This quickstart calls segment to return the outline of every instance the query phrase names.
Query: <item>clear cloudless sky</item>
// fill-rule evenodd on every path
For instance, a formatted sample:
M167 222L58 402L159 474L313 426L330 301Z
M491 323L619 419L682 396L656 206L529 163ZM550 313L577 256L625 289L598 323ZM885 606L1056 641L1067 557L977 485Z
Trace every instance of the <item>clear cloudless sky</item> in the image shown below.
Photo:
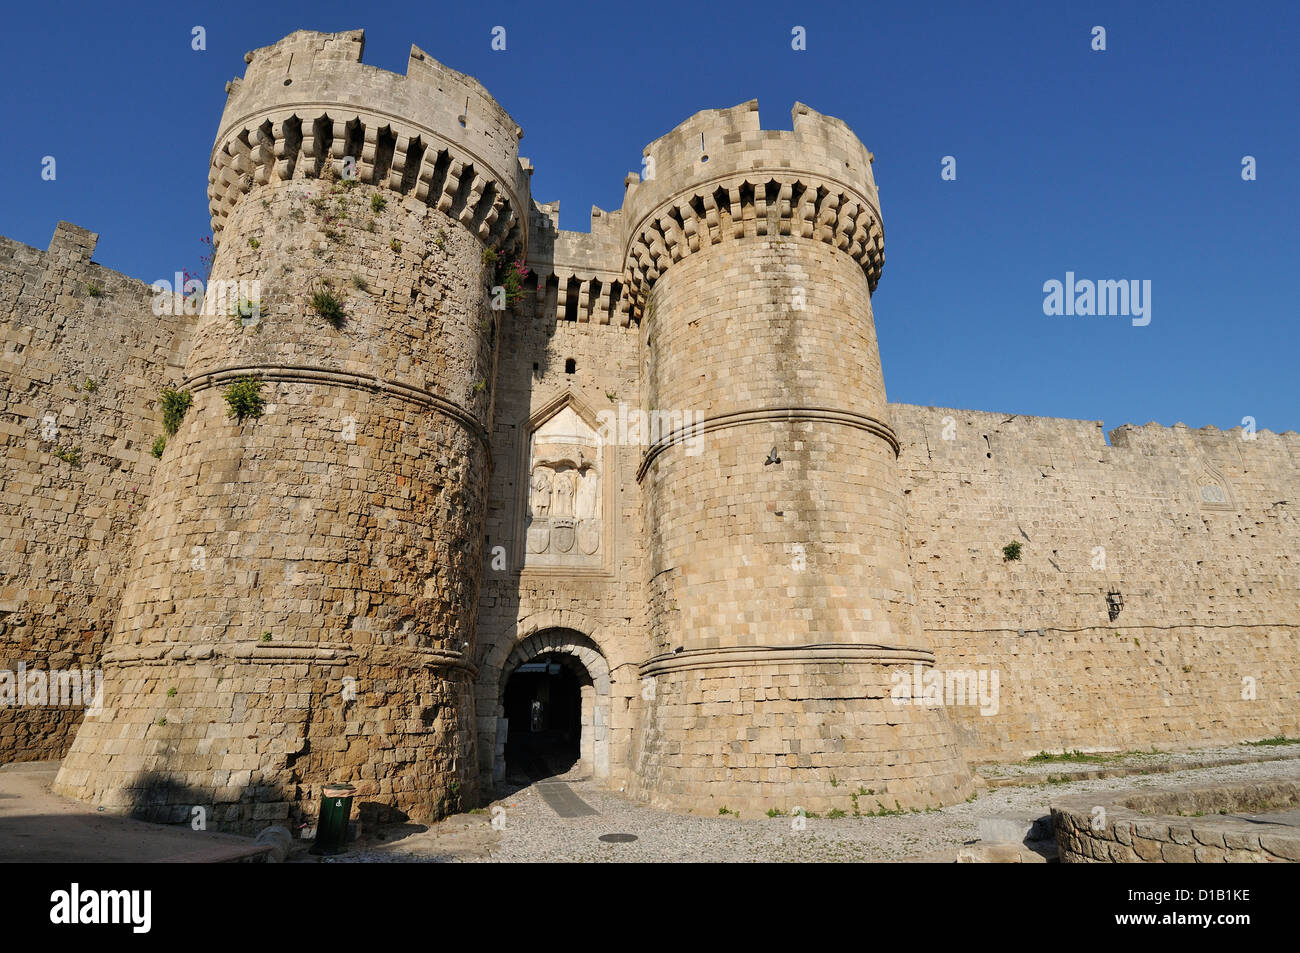
M1250 415L1262 430L1300 430L1296 322L1300 312L1300 2L1222 2L781 2L453 3L65 2L8 3L1 38L0 234L44 249L60 218L100 233L95 261L148 282L197 265L209 227L205 176L229 78L243 74L243 54L298 30L366 29L365 62L403 73L412 42L449 66L478 78L526 131L520 150L535 162L534 199L562 201L561 227L586 230L591 206L620 207L625 173L640 170L643 147L694 113L758 98L764 128L789 128L795 100L846 121L875 154L888 257L874 307L888 391L893 401L1127 423L1233 427ZM1151 280L1151 323L1135 328L1127 317L1045 317L1043 283L1069 271L1080 278ZM1242 181L1242 158L1256 157L1258 180ZM956 158L956 181L941 180L942 157ZM491 50L491 30L506 27L506 51ZM1106 51L1092 51L1092 27L1106 28ZM195 25L206 28L206 51L190 49ZM56 157L57 180L42 181L41 162ZM807 50L791 49L795 26L805 27Z

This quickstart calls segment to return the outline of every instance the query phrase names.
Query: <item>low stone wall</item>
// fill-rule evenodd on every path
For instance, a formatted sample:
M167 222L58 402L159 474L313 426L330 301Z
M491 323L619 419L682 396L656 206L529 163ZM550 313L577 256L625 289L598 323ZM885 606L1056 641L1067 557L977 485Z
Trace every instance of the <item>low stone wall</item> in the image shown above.
M1175 863L1300 862L1300 827L1256 822L1228 815L1286 810L1300 805L1300 783L1289 779L1204 786L1184 786L1155 791L1130 791L1107 795L1080 795L1064 799L1051 808L1061 862L1134 862Z

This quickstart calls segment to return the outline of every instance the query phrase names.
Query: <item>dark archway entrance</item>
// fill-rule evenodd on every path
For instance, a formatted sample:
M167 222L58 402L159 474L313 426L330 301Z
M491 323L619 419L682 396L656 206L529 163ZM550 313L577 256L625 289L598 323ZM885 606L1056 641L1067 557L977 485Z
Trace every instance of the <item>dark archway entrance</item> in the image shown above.
M587 672L571 658L552 654L542 656L518 667L507 680L503 701L508 730L504 751L507 781L523 783L566 774L580 762L582 733L582 686Z
M494 730L480 734L481 751L492 751L492 784L507 782L507 744L511 754L510 772L527 784L540 769L551 778L568 770L571 780L579 776L605 780L610 774L610 668L598 646L585 634L561 626L539 629L514 645L489 684L494 686L490 700L480 696L480 710L494 713L486 719ZM533 730L534 701L542 702L537 731ZM577 735L577 755L574 761L570 738ZM572 711L576 706L578 723L574 729Z

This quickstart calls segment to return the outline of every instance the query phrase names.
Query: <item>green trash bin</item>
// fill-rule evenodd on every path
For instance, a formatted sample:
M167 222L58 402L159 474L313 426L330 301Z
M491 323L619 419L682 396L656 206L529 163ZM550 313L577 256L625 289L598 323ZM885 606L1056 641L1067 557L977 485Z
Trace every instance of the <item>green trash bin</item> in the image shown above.
M352 803L356 790L351 784L328 784L323 789L315 841L310 852L315 855L330 855L344 852L347 839Z

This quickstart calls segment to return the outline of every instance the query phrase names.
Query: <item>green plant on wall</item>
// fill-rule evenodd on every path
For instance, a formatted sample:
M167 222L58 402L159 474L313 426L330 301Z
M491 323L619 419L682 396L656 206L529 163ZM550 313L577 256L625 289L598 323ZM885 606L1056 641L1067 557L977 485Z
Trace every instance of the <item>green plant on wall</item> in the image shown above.
M1021 559L1022 545L1019 541L1012 541L1002 548L1002 553L1005 561L1016 561Z
M370 204L372 212L377 214L383 212L387 205L387 199L382 195L376 193L371 196Z
M80 469L82 465L81 450L79 447L58 447L53 452L54 456L60 460L68 464L75 469Z
M154 442L151 449L152 455L156 458L161 458L165 449L167 438L164 436L159 436Z
M264 405L264 399L261 394L261 381L253 377L244 377L236 381L224 389L224 397L228 405L228 417L234 418L242 423L245 418L256 418L262 416Z
M327 288L319 288L312 292L310 300L310 307L316 313L337 329L343 325L346 317L342 301Z
M189 391L166 388L161 392L160 401L163 412L163 427L166 434L170 436L176 433L193 400L192 395Z

